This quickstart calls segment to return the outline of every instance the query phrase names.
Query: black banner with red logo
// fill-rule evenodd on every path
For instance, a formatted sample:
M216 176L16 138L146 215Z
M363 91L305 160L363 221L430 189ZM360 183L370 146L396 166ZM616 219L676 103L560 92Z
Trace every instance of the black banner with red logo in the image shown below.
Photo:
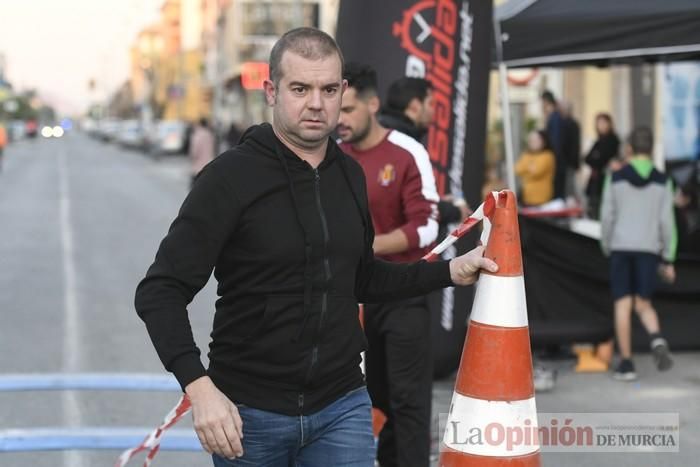
M426 77L434 86L435 118L425 142L432 161L439 193L463 195L472 206L480 205L484 173L487 110L492 36L492 0L341 0L337 32L337 40L347 60L372 65L378 72L380 94L382 98L390 83L403 76ZM473 292L471 288L462 288L431 295L430 299L434 317L434 347L436 375L444 375L455 369L459 363ZM473 236L459 243L459 252L472 247L475 240ZM453 249L448 255L456 253Z

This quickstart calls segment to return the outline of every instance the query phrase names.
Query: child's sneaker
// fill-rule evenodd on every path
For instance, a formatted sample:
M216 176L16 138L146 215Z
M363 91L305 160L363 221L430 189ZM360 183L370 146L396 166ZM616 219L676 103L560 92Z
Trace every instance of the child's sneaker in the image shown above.
M656 337L651 342L651 348L654 361L658 370L661 371L667 371L674 365L670 355L670 350L667 341L661 337Z
M620 361L620 362L614 372L613 376L616 380L623 381L633 381L637 379L637 375L635 371L634 363L629 359L624 359Z

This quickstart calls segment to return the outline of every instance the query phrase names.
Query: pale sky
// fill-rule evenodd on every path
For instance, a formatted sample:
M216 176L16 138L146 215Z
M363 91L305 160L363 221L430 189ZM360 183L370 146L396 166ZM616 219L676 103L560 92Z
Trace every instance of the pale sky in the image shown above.
M40 95L62 112L82 112L93 98L100 98L112 93L129 77L129 49L140 29L157 20L163 0L0 0L0 54L5 56L7 78L17 91L36 87ZM93 97L88 90L88 80L95 78L97 87Z

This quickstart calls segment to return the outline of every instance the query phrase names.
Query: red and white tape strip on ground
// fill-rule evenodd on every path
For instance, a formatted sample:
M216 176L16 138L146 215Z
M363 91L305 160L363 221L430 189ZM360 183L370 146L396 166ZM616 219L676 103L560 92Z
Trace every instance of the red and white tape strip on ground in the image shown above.
M160 447L160 442L163 435L166 430L174 425L191 410L191 404L189 398L184 394L178 403L166 416L160 426L147 435L139 445L122 453L115 464L115 467L124 467L134 455L149 448L148 454L144 462L143 467L149 467Z

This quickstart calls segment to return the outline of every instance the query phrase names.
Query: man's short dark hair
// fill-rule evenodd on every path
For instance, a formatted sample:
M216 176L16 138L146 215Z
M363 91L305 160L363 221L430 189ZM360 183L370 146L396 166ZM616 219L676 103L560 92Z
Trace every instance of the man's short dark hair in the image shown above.
M653 133L651 129L647 127L636 127L631 133L628 139L628 142L633 150L634 154L647 155L651 155L653 148Z
M403 113L414 98L422 102L427 96L429 91L432 91L433 87L431 82L422 78L408 77L404 77L393 82L388 89L385 105L385 109Z
M551 91L546 90L542 93L541 97L542 101L555 105L557 104L557 101L554 95Z
M339 57L342 69L344 61L342 53L334 39L326 33L318 29L309 27L294 28L282 35L272 48L269 59L269 68L270 78L274 83L278 83L282 77L282 71L280 65L284 52L289 51L309 60L319 60L335 54Z
M349 88L354 88L358 96L363 98L377 95L378 86L377 81L377 73L371 66L357 63L355 62L350 62L345 65L343 73L343 78L347 80Z

